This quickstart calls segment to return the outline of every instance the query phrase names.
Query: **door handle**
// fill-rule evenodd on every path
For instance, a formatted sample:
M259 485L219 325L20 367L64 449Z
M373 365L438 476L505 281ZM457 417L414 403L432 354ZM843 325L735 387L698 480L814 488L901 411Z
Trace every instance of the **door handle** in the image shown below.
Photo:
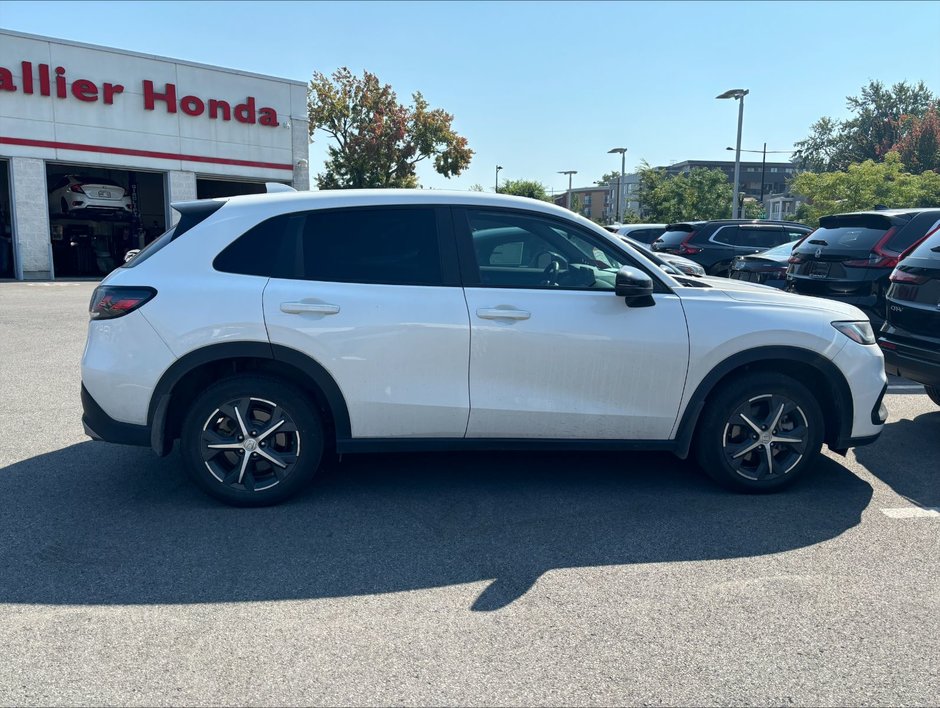
M531 312L513 309L487 308L481 308L476 311L478 317L484 319L498 319L525 320L530 318Z
M308 313L328 315L340 313L340 306L332 304L322 303L294 302L285 302L280 304L280 310L285 313L290 314L301 314Z

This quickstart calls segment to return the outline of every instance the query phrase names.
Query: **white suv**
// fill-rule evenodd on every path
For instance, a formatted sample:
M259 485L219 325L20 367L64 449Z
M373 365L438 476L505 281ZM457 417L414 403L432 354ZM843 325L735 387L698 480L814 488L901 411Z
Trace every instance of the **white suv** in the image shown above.
M182 217L176 226L103 281L92 298L89 332L82 365L84 424L91 438L148 446L166 456L177 439L191 478L210 495L239 506L282 501L313 477L325 453L460 449L637 449L671 451L683 458L693 449L703 468L718 481L740 490L763 491L780 488L811 467L824 442L837 451L876 440L885 419L883 359L865 315L852 306L725 279L684 277L663 272L654 255L644 255L592 223L552 205L521 198L470 193L382 190L257 195L175 204Z

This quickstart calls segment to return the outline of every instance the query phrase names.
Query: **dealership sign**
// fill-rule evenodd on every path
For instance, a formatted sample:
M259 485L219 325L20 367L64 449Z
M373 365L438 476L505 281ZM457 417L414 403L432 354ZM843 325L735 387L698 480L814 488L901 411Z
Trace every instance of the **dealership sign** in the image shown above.
M204 116L209 119L275 127L279 125L276 109L269 107L257 107L255 97L249 96L241 103L214 98L202 98L192 95L182 95L174 83L166 83L159 87L149 80L142 80L143 109L150 111L162 110L169 114L181 113L194 117ZM76 100L88 103L100 102L105 105L113 105L125 91L125 85L107 82L99 84L87 79L74 79L69 87L65 68L60 66L51 71L48 64L35 65L29 61L21 61L22 76L18 86L11 69L0 66L0 91Z

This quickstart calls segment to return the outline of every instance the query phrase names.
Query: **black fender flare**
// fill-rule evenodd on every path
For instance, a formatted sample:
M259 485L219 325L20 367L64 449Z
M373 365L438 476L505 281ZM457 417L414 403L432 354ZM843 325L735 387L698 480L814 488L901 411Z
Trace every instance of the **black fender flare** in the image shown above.
M708 397L721 379L731 372L743 366L774 360L783 360L808 365L816 369L829 383L829 391L823 392L832 396L835 409L839 414L838 434L826 442L837 447L850 438L854 412L854 405L850 387L845 377L831 360L813 351L797 347L781 346L767 346L751 349L732 355L715 366L701 381L690 398L681 418L676 437L676 454L684 459L688 456L697 424Z
M213 344L192 351L177 359L162 375L153 391L148 411L148 424L150 428L152 448L160 455L167 455L169 446L165 438L166 420L175 386L189 373L197 368L209 363L235 359L252 358L284 363L298 370L322 391L331 410L337 439L343 440L351 437L351 427L348 408L343 395L335 380L324 367L307 355L290 347L262 342L241 341Z

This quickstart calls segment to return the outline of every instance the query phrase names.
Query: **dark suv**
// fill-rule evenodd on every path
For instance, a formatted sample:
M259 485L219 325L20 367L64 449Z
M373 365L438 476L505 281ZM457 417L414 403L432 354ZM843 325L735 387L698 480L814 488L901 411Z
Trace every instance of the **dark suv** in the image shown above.
M710 275L729 276L734 257L758 253L773 247L802 238L811 232L810 228L801 224L783 221L733 220L715 220L711 221L692 221L669 224L665 233L651 245L653 250L683 256L701 264Z
M926 239L904 256L890 277L891 284L887 292L887 319L882 328L878 343L884 352L886 371L924 384L928 395L936 404L940 406L940 222L934 224Z
M788 269L788 289L795 292L841 300L863 309L877 327L885 320L885 295L890 284L889 278L902 253L922 239L940 219L940 209L909 209L860 212L827 216L820 219L820 226L810 237L795 248Z

